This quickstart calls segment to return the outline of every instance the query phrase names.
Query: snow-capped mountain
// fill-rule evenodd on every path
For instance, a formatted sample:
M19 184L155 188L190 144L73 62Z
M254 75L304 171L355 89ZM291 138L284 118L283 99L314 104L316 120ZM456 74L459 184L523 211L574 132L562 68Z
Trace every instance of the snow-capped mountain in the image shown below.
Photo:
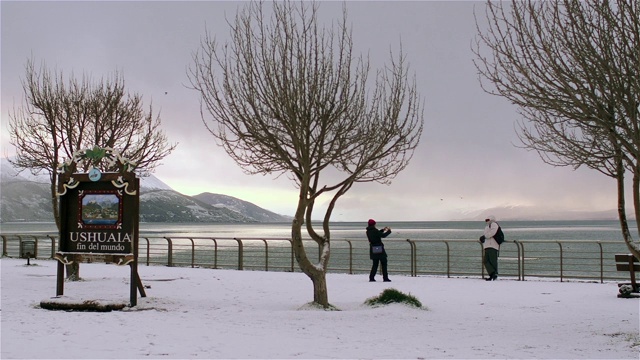
M217 200L215 204L182 194L174 190L155 176L151 175L140 179L141 188L140 197L140 220L148 222L225 222L234 223L287 221L289 218L274 213L242 200L224 195L215 195ZM29 221L54 221L53 216L49 175L43 173L34 175L27 171L18 172L5 157L0 162L0 222Z

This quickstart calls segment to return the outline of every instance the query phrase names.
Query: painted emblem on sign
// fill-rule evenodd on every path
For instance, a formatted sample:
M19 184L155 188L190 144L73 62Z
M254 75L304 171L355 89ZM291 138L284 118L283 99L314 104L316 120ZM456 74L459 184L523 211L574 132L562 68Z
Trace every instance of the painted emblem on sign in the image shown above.
M88 176L91 181L99 181L101 177L101 173L99 169L94 168L89 171Z

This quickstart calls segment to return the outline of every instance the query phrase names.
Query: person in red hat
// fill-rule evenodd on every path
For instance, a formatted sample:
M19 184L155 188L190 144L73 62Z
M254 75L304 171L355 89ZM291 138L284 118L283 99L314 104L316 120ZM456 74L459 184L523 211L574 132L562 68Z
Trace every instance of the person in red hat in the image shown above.
M379 264L380 262L382 266L383 282L389 282L391 281L388 276L387 267L387 256L382 239L388 236L391 232L391 228L386 227L381 230L376 228L376 221L369 218L366 232L370 246L370 258L373 262L369 278L369 282L375 282L375 276L377 272Z

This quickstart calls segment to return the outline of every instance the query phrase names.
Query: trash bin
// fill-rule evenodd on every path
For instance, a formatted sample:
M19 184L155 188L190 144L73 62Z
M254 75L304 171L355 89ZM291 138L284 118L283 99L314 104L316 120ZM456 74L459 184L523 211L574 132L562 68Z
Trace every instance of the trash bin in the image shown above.
M25 240L20 243L20 257L24 259L25 257L28 261L28 259L37 257L36 256L36 242L32 240Z

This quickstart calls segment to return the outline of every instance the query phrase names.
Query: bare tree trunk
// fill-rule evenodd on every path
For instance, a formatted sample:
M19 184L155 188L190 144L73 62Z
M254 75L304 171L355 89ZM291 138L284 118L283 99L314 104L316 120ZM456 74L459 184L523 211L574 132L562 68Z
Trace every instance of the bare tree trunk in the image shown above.
M621 156L620 155L616 157L617 176L616 176L618 191L618 214L623 238L629 250L638 258L640 258L640 254L634 245L632 239L629 229L626 212L624 173L624 169ZM637 188L635 185L638 177L634 174L634 199L637 195Z
M634 173L633 180L633 193L634 205L635 215L638 232L638 236L640 236L640 167L636 166Z
M317 276L311 278L313 283L314 291L314 302L323 306L325 309L329 307L327 286L326 279L326 274L323 272Z
M640 173L640 169L636 166L634 173L633 180L633 190L634 206L637 228L638 226L638 236L640 236ZM629 231L627 227L626 232L628 233L624 236L625 242L627 246L630 251L636 258L640 259L640 249L638 245L634 243ZM625 217L625 224L626 222L626 215ZM619 180L623 182L623 179ZM623 232L624 235L624 229Z
M312 281L314 289L314 302L320 305L325 309L329 307L327 286L326 279L326 272L324 268L320 269L310 261L306 253L302 239L303 214L305 213L305 209L304 205L300 204L292 223L292 237L294 254L302 272L306 274Z
M616 178L618 185L618 214L623 236L625 243L629 244L631 241L631 237L627 220L625 206L624 176L620 175Z
M51 198L53 213L57 229L60 231L61 227L61 221L59 207L59 201L57 195L57 174L51 174L51 180L52 178L50 189ZM74 263L65 266L66 272L66 279L70 281L77 281L81 279L79 274L80 266L78 262L72 262Z
M50 186L50 190L52 206L55 223L58 230L59 231L61 227L60 218L59 208L58 204L57 191L56 192L57 186L57 182L52 182Z
M70 264L65 266L66 270L66 275L67 273L66 279L70 281L77 281L81 280L79 273L80 267L79 262L75 261Z

